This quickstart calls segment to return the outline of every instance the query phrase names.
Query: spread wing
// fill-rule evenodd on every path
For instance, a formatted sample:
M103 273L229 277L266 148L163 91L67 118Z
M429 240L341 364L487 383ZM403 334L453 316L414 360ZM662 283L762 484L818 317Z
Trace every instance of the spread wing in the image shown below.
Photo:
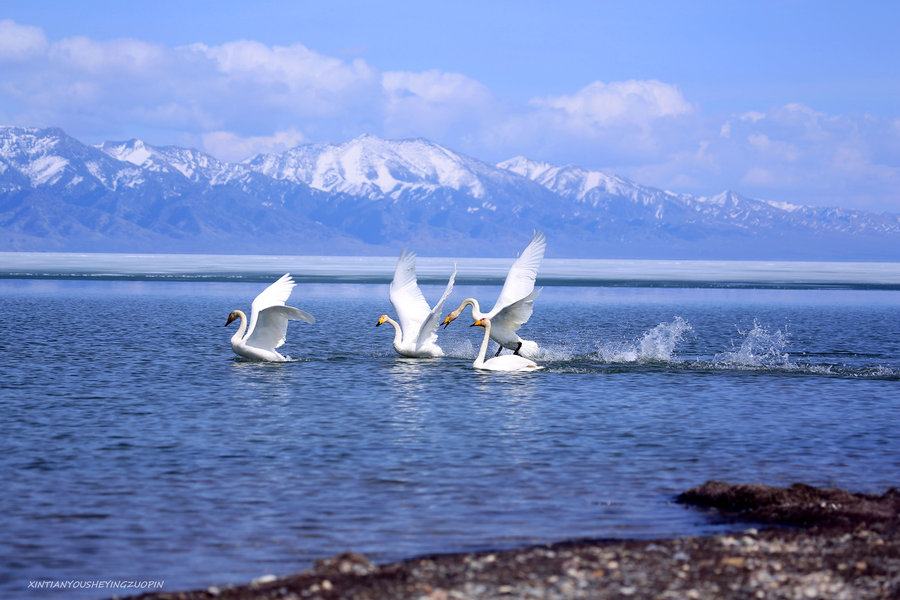
M289 274L285 274L275 282L270 285L261 292L253 301L251 305L251 314L246 339L248 340L255 332L260 313L266 309L275 306L284 306L290 295L292 290L296 285Z
M509 271L496 303L487 316L493 320L505 308L529 295L533 291L537 274L544 256L546 248L546 238L544 234L536 231L530 242L513 264ZM527 320L531 313L529 309L528 314L522 322L523 323Z
M247 338L246 343L257 348L272 349L278 348L284 344L289 320L301 320L314 323L315 319L309 313L293 307L283 306L271 306L259 311L255 328Z
M448 283L443 294L430 313L422 325L418 335L417 346L421 346L429 341L433 343L436 341L437 337L435 333L440 324L443 307L452 290L457 272L456 265L454 265L454 269L448 281Z
M517 331L524 323L528 321L533 312L534 300L542 290L538 289L533 291L523 298L506 306L493 317L491 317L491 322L494 327L503 328L513 332Z
M412 336L417 335L423 324L428 318L431 312L427 302L418 286L415 270L415 253L408 253L405 249L399 257L390 289L390 300L398 317L404 342Z

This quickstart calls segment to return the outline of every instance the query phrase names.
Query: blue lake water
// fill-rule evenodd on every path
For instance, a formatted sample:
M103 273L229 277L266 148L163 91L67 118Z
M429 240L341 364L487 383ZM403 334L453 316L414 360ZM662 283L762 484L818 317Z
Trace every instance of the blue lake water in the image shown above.
M691 267L689 275L596 278L556 273L554 283L575 281L579 286L545 285L522 335L541 343L543 371L527 374L481 373L470 367L483 332L460 319L439 333L444 359L415 360L396 357L390 345L392 330L373 327L380 313L392 313L385 283L304 283L295 288L290 304L316 315L317 324L291 323L285 350L295 361L264 365L235 358L224 319L234 307L246 310L269 276L250 270L229 273L176 261L182 275L169 282L173 267L153 279L122 267L113 280L95 281L97 270L23 274L7 261L0 282L6 332L0 340L0 478L0 596L101 598L141 590L28 590L32 580L165 580L165 589L195 588L299 571L318 559L351 549L383 562L426 553L512 547L576 537L646 538L712 533L735 526L671 502L677 493L710 479L787 485L795 481L875 493L900 483L900 297L897 265L880 265L876 277L840 266L819 282L776 264L751 276L739 265L724 266L726 286ZM469 294L491 306L500 286L463 284L454 288L447 310ZM343 261L346 280L384 277L382 266L357 269ZM444 285L428 283L422 290L433 303ZM434 262L434 281L440 281L445 262ZM468 281L490 281L491 268Z

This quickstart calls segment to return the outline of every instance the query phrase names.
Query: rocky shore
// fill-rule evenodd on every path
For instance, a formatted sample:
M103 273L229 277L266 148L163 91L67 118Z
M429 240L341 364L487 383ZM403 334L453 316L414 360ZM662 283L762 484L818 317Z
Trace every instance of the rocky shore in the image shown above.
M712 481L679 495L678 502L718 511L738 523L759 522L760 528L738 527L728 535L637 541L579 540L506 551L424 556L392 564L374 565L361 555L347 553L319 562L311 569L285 578L265 577L244 585L183 592L156 593L139 596L142 600L335 599L383 600L408 599L495 599L652 598L693 599L747 598L833 599L900 598L900 490L893 488L879 496L816 488L798 483L784 489L762 485L740 485Z

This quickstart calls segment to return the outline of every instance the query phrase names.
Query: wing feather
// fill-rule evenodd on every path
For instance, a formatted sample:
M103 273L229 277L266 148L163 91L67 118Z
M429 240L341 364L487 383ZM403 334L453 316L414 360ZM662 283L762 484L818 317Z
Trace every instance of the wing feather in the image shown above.
M526 297L533 291L537 274L543 259L546 248L546 236L541 232L535 232L531 241L512 265L509 271L496 303L488 314L489 319L495 317L506 307Z
M284 306L296 284L294 282L289 273L287 273L263 290L253 301L251 305L251 314L245 339L249 339L254 334L261 311L274 306Z
M246 341L247 345L267 349L277 349L285 343L288 320L301 320L314 323L315 319L309 313L293 307L283 306L271 306L259 312L255 329Z
M497 313L491 320L493 326L499 328L508 330L513 333L517 331L532 315L534 306L534 300L542 290L538 289L533 291L523 298L506 306Z
M416 336L429 315L431 311L417 283L415 268L415 253L404 250L399 257L390 289L390 301L398 317L404 342L412 336Z
M449 279L446 287L440 299L431 311L421 327L418 335L417 346L423 345L429 342L435 343L437 339L436 332L440 324L443 307L452 290L457 272L456 265L454 265L454 269Z

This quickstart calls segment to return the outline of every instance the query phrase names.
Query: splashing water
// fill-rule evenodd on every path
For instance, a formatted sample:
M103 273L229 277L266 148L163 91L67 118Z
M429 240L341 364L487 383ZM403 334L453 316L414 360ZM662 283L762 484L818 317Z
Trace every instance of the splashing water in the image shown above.
M678 362L675 353L675 348L693 328L687 321L677 315L671 323L661 323L645 333L640 339L628 342L598 344L598 354L602 361L613 363L636 362Z
M727 367L758 368L794 368L788 353L784 351L789 339L788 330L777 330L771 333L768 328L754 320L753 328L748 332L738 331L743 337L739 348L716 355L715 362L719 365Z

